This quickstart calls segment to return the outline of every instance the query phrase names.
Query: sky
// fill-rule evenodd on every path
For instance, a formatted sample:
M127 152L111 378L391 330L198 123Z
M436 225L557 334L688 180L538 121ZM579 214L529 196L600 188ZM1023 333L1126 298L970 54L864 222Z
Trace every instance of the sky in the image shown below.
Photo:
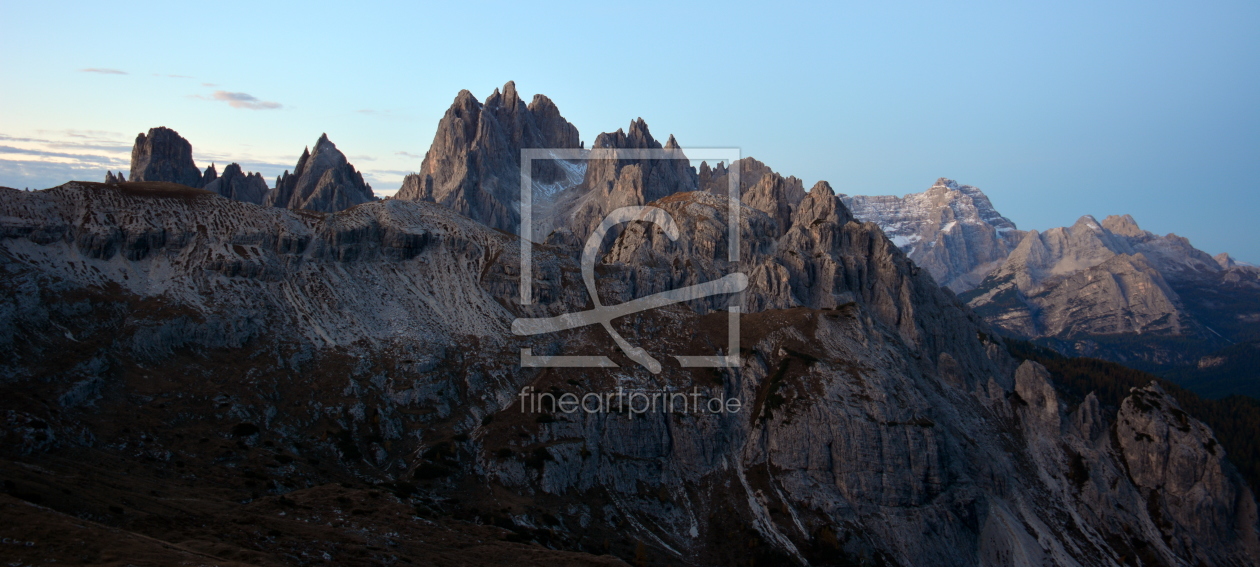
M0 185L37 190L73 179L102 180L106 170L127 170L134 136L156 126L172 127L192 143L198 166L238 162L271 182L325 131L381 195L393 193L407 172L418 170L443 113L462 88L482 99L511 79L526 99L539 92L548 95L588 142L641 116L660 140L673 133L683 147L732 147L810 185L825 178L839 193L904 195L925 190L940 176L979 187L1023 230L1069 225L1082 215L1132 214L1147 231L1185 235L1198 248L1260 264L1260 16L1260 2L902 2L748 3L539 2L422 4L417 2L303 3L227 2L5 2L0 5L0 84Z

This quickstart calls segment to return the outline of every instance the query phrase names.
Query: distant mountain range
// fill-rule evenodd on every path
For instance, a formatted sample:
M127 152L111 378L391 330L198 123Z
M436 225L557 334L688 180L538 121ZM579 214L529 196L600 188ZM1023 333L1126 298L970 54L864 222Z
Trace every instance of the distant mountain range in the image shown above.
M193 159L191 144L174 130L158 126L138 135L132 153L130 174L107 172L104 183L141 182L168 182L195 188L203 188L231 199L250 203L323 212L334 212L377 199L369 186L325 134L316 141L313 154L309 148L304 149L291 175L287 170L277 178L274 188L269 189L260 173L244 173L238 163L231 163L225 169L223 175L219 176L213 163L200 173Z
M1201 393L1213 397L1236 393L1260 397L1260 368L1253 364L1260 350L1260 270L1221 254L1214 257L1193 247L1187 239L1173 234L1159 236L1141 229L1131 216L1110 216L1100 222L1092 216L1081 217L1074 225L1042 231L1019 231L1011 221L999 214L979 189L941 178L926 192L898 197L841 196L857 218L877 223L902 250L993 325L1014 336L1033 339L1066 354L1105 358L1168 376Z

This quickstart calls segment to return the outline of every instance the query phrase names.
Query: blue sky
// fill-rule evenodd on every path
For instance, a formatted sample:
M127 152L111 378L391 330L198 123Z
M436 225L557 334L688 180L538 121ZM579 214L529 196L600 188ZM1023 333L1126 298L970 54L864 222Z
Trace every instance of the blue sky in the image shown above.
M525 96L548 94L587 141L642 116L659 138L674 133L683 146L735 147L808 184L826 178L840 193L901 194L925 190L941 175L983 188L1000 211L1026 230L1068 225L1081 215L1132 214L1148 231L1181 233L1202 249L1260 263L1260 47L1260 4L1253 2L914 3L713 3L679 6L661 2L359 4L273 3L2 3L0 51L0 185L41 188L73 179L101 179L106 169L125 169L135 133L164 124L191 140L198 165L236 161L272 180L325 131L382 194L396 189L404 173L418 169L441 115L461 88L482 98L511 79Z

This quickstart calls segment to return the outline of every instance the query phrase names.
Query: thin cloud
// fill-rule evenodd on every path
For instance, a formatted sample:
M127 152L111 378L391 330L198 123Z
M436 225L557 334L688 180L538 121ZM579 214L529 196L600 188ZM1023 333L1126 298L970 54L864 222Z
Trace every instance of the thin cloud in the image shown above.
M204 87L216 87L219 85L212 83L202 83L201 85Z
M84 139L88 141L71 141L42 138L16 137L0 133L0 141L40 144L55 148L75 150L97 150L115 153L126 153L131 151L131 144L108 137L83 134L68 130L61 134L71 137Z
M187 79L191 79L194 77L189 76L173 74L164 74L154 73L153 76L160 77L174 78Z
M282 107L281 103L260 100L253 96L247 93L222 91L215 91L212 95L212 99L217 101L226 102L234 108L258 110L278 109Z
M416 172L409 170L392 170L376 169L369 172L374 178L380 179L382 174L383 175L401 178ZM368 175L370 174L366 170L363 174Z
M86 68L79 71L84 72L106 74L127 75L128 73L124 71L119 70L110 68Z
M82 154L76 154L14 147L12 146L0 145L0 154L11 154L26 155L49 158L60 158L76 160L80 162L85 162L105 164L113 164L122 161L111 157Z
M405 157L418 159L422 157L422 156L414 154L404 151L399 151L394 154Z

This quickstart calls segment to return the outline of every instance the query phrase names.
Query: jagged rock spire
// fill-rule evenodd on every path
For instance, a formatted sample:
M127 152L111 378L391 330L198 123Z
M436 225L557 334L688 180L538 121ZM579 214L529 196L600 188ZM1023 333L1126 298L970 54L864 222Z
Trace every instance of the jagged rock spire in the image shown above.
M407 176L395 199L436 201L492 227L511 232L519 231L520 153L522 148L578 148L580 143L577 129L561 116L554 103L544 95L536 95L527 106L521 99L514 82L508 82L501 90L497 89L481 104L469 90L460 91L440 122L418 173ZM532 177L537 184L566 186L576 184L578 180L571 180L573 170L551 160L536 161Z
M225 169L222 175L213 180L205 186L206 190L215 192L228 198L255 204L263 204L267 194L268 188L265 181L260 173L245 173L239 164L231 163Z
M295 209L305 209L326 212L334 212L376 199L370 187L364 180L362 176L347 160L344 154L333 144L325 132L317 141L312 152L310 147L305 148L291 174L287 171L277 179L276 185L266 196L263 203L267 205Z

